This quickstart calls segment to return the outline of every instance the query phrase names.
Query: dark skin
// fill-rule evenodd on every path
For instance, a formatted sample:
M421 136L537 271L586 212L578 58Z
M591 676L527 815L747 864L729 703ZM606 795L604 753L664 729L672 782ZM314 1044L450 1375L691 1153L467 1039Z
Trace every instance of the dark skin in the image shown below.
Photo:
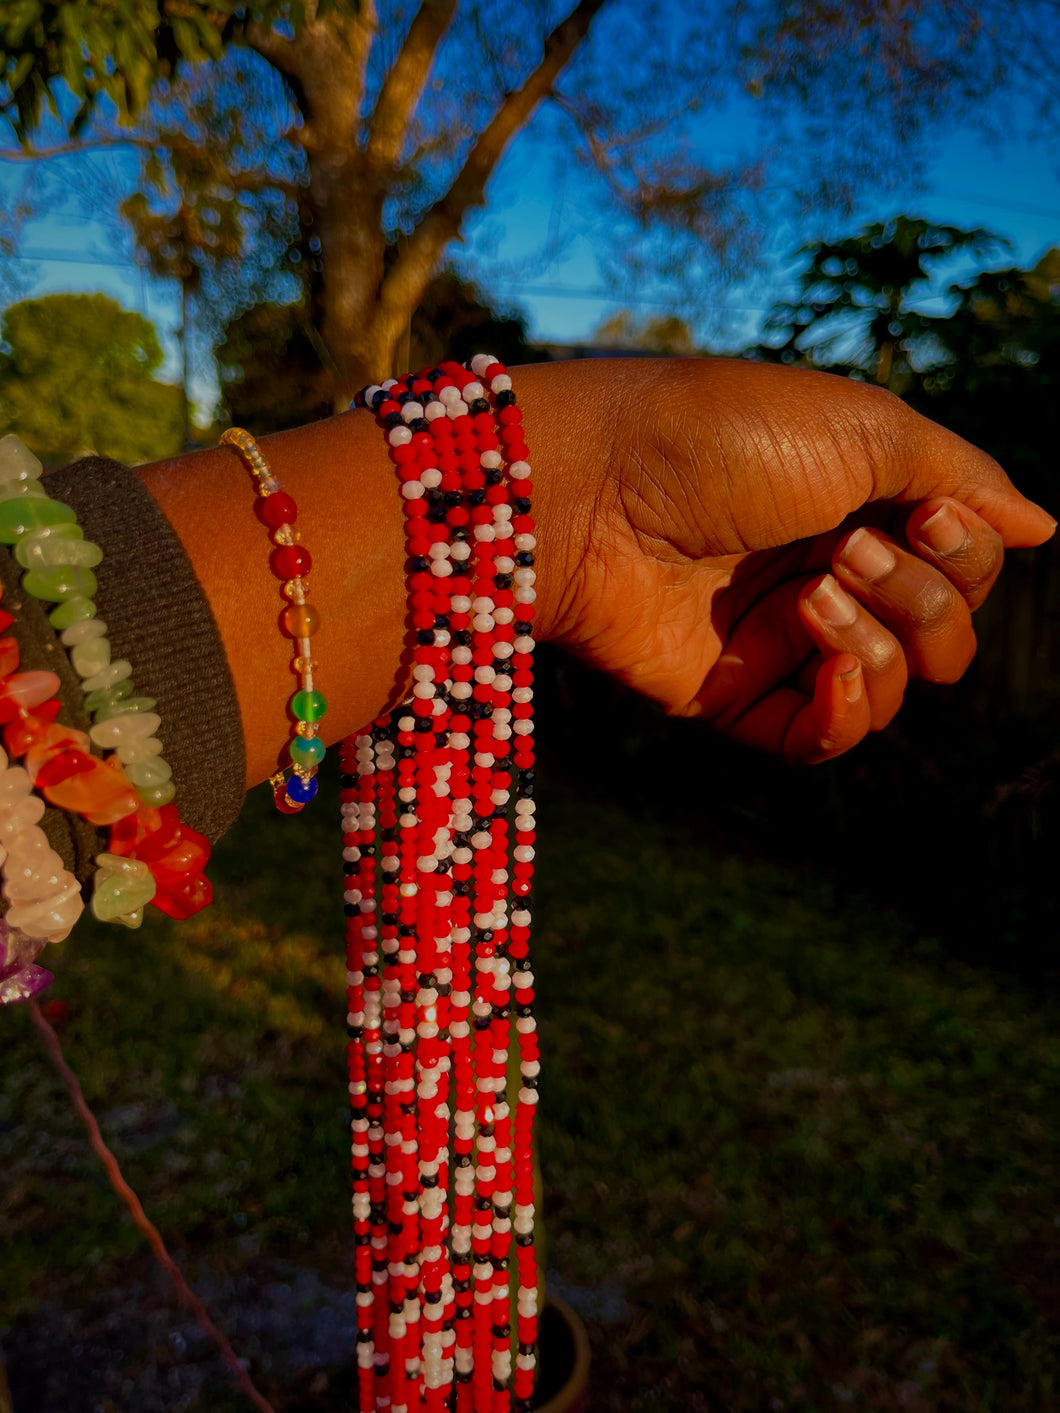
M537 637L555 640L679 714L702 717L730 737L799 763L831 759L892 720L910 678L951 683L965 670L976 646L971 617L998 577L1005 547L1038 545L1052 535L1054 520L1018 493L993 460L876 388L828 375L731 360L594 360L515 369L514 380L531 450L538 546ZM309 580L323 626L314 641L318 684L331 703L321 734L336 741L402 698L407 688L402 514L383 434L363 410L262 440L261 448L300 509L298 528L315 561ZM248 786L270 776L289 730L284 706L293 688L290 645L276 630L281 601L269 568L266 529L254 518L250 477L230 447L142 467L138 471L181 537L213 607L235 681L246 741Z

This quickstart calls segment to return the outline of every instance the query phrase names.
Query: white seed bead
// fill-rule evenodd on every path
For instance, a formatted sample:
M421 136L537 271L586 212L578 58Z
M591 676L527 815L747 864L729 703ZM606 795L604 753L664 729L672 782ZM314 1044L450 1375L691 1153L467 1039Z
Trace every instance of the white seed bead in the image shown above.
M406 423L423 417L424 413L424 406L415 400L404 404L401 410L401 416Z
M421 473L420 480L421 484L428 489L432 489L436 488L441 484L442 474L440 470L436 468L428 468Z
M452 385L441 388L438 395L442 402L447 407L453 403L462 400L459 389Z
M482 524L474 526L474 536L477 541L482 542L492 542L496 537L494 527L490 524Z
M422 498L425 493L425 487L418 481L410 481L402 483L401 490L401 494L403 498L411 500Z
M425 406L424 416L430 422L446 416L446 408L444 402L434 401Z
M495 450L490 450L483 453L480 458L480 464L482 468L488 470L501 468L502 463L502 459L499 452Z
M406 445L410 443L412 438L412 434L406 426L395 426L389 430L387 436L389 444L393 446Z
M448 416L453 420L460 416L468 415L469 409L466 403L461 398L459 401L447 403L447 408Z
M495 394L506 391L510 391L512 387L512 382L510 376L506 374L500 374L493 378L491 382L491 391Z
M521 460L512 463L509 467L509 476L514 480L528 479L531 474L531 469L529 463Z

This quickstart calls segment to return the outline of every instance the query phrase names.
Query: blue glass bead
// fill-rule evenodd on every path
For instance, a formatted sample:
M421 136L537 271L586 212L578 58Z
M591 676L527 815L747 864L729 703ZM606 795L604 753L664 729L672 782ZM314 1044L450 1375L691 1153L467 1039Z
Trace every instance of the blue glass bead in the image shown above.
M305 780L294 774L287 782L286 793L290 800L296 803L304 805L314 798L318 790L318 780L314 777Z

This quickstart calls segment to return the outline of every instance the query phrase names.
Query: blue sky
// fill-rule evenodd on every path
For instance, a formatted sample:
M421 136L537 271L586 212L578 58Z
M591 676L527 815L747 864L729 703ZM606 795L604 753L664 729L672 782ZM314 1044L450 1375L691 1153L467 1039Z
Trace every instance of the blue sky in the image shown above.
M526 312L532 337L540 342L571 343L586 341L604 317L626 304L643 316L666 309L665 291L639 289L635 296L606 294L589 236L577 234L579 193L570 177L558 192L546 160L528 144L514 146L507 167L494 183L492 205L469 234L463 264L486 273L485 287L499 303L514 302ZM923 185L876 196L868 192L854 219L833 229L805 230L801 239L844 233L860 224L903 212L963 227L984 226L1012 240L1014 263L1030 265L1051 245L1060 244L1060 184L1046 146L1013 137L1000 145L971 130L954 132L944 144ZM145 314L156 326L167 352L164 376L177 376L176 330L178 311L175 286L151 281L135 266L130 249L121 249L107 225L84 215L49 217L26 227L21 270L30 278L27 293L100 291ZM732 347L755 336L762 311L783 290L784 268L775 262L749 286L721 284L708 301L732 311L726 343ZM27 168L0 166L0 193L10 198ZM546 246L550 232L564 238L562 254L546 266L531 258ZM209 376L200 377L195 398L204 403L211 399ZM122 163L110 162L110 179L120 186Z

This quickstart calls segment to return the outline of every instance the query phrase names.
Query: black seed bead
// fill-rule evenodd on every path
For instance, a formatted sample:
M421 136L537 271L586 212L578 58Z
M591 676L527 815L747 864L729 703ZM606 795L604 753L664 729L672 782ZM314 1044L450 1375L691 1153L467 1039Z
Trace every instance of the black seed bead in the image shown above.
M431 506L438 506L442 504L443 498L443 493L437 488L431 488L425 491L424 500Z
M504 659L494 659L491 665L497 674L507 673L511 665Z
M403 406L410 401L416 400L414 394L408 391L403 391L398 394L397 399L398 403Z
M436 988L440 998L446 998L450 996L452 991L451 983L438 983Z
M400 1001L406 1004L414 1004L416 999L416 991L413 989L409 990L401 990L399 993Z
M533 622L526 620L515 620L513 624L513 633L517 636L529 634L533 631Z
M401 1234L404 1229L403 1224L400 1222L388 1221L387 1226L389 1234L395 1236Z
M474 507L478 507L484 504L486 498L484 489L470 491L467 496L467 505Z
M410 937L415 935L415 924L401 923L398 927L398 933L399 937Z
M487 928L477 932L478 939L483 942L488 943L493 941L494 936L493 929Z
M461 1153L455 1157L455 1167L462 1168L471 1166L471 1156L465 1153ZM458 1282L457 1289L461 1288Z
M381 920L384 926L396 926L398 923L398 914L393 912L388 912L384 911L381 915Z
M502 573L496 576L495 584L498 589L506 590L511 588L513 581L511 575Z
M515 562L518 567L528 567L533 566L535 562L535 558L533 553L529 551L519 551L515 556Z
M466 527L461 526L453 530L451 538L456 542L466 542L468 538Z
M492 1333L495 1339L505 1339L509 1337L511 1333L511 1327L509 1323L506 1323L492 1326Z
M485 475L485 483L490 486L500 484L503 479L503 474L499 468L488 469Z
M520 778L523 783L527 785L533 785L536 781L536 769L531 768L520 772Z
M344 903L343 908L344 914L349 917L359 915L359 907L357 904L349 903Z
M474 1202L475 1210L479 1211L492 1212L492 1202L490 1198L482 1196L477 1196Z
M436 1304L442 1300L442 1292L440 1291L428 1291L424 1293L425 1302L429 1304Z
M429 509L425 518L432 524L441 524L445 522L446 516L446 511L444 507L439 505Z
M372 1341L374 1337L374 1332L369 1329L362 1329L357 1331L356 1339L356 1343L361 1344L365 1344Z
M536 1091L538 1088L538 1081L537 1077L527 1077L525 1075L522 1079L522 1085L529 1090Z
M385 389L381 389L373 395L371 402L371 407L376 412L382 404L389 399L389 394Z
M510 389L499 392L496 396L496 406L499 408L515 405L516 401L516 395L514 391Z
M495 1214L499 1220L504 1220L510 1218L511 1208L511 1203L507 1204L498 1204L495 1208Z
M359 777L355 774L340 774L339 783L341 789L351 789L356 787L358 782Z
M397 759L403 761L413 759L416 754L415 747L402 745L397 748L396 755Z
M528 1005L516 1005L516 1014L518 1018L530 1018L533 1014L532 1007Z
M428 572L430 568L430 561L428 557L424 556L411 556L408 561L408 568L410 573L419 573Z
M448 742L448 736L446 732L442 731L436 733L436 745L441 748L444 748Z
M495 1124L483 1123L480 1127L480 1135L488 1138L493 1137L495 1132Z
M425 417L415 418L407 424L411 432L425 432L429 431L429 422Z
M529 498L525 497L515 497L512 502L514 512L518 514L529 514L531 507L531 502Z
M525 1355L533 1355L536 1347L534 1343L527 1343L520 1340L518 1347L518 1353Z
M421 735L432 731L432 719L428 717L416 717L415 724L414 730Z
M467 846L471 835L465 831L454 831L452 838L454 846L461 848Z
M468 896L470 889L470 883L466 880L454 880L452 891L455 896L461 897Z
M452 866L451 859L445 858L437 862L434 872L442 875L448 874Z
M417 631L417 643L426 646L434 646L434 630L430 629L422 629Z
M532 1234L516 1234L516 1244L525 1247L533 1246L534 1242Z
M452 641L455 646L470 646L471 640L471 634L469 630L455 630L452 635Z
M395 427L404 425L404 421L400 413L396 412L391 412L386 415L383 420L386 427L391 429Z
M474 1027L476 1030L483 1031L489 1028L491 1021L491 1016L480 1016L476 1015L474 1018Z
M457 491L447 491L443 493L443 503L449 508L454 508L460 504L461 500L461 493Z
M422 1185L425 1189L438 1187L438 1174L430 1174L422 1177Z
M511 1007L507 1003L496 1008L494 1014L497 1019L503 1021L508 1019L511 1014ZM501 956L505 953L500 952Z
M471 414L475 415L483 413L487 413L491 410L489 402L485 397L474 399L470 405L469 410Z
M439 381L444 375L443 371L436 367L432 367L424 376L429 380L433 382Z

